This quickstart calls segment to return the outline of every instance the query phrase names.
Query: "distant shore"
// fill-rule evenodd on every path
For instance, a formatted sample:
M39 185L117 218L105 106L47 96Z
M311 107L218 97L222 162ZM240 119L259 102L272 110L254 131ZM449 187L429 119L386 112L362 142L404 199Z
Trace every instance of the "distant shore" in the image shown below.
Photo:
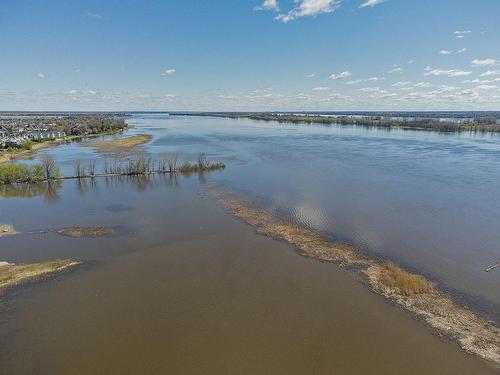
M400 118L380 116L325 115L311 113L307 114L263 113L235 113L215 112L213 113L194 113L190 115L217 117L237 119L247 119L261 121L276 121L282 123L313 124L332 125L353 125L367 127L390 129L423 130L441 132L469 132L496 133L500 132L500 123L498 118L494 116L487 116L468 119L461 119L458 121L453 121L448 118L431 118L427 117L409 118Z

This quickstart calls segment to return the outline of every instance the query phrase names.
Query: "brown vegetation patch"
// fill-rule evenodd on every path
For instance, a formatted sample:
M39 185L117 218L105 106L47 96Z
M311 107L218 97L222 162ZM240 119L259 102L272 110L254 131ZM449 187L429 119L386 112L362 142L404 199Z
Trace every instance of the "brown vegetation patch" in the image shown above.
M344 266L365 265L371 263L347 245L332 243L313 231L293 223L285 221L280 221L257 229L258 233L269 235L278 238L282 239L294 245L300 250L302 254L311 257L324 261L334 262Z
M358 250L350 246L330 241L312 230L281 219L264 210L253 207L247 200L237 199L228 194L210 190L205 193L218 201L228 212L255 227L258 233L274 237L288 242L296 247L302 255L337 264L341 266L351 266L358 273L367 276L372 290L425 320L433 329L457 341L464 350L477 355L500 366L500 330L497 322L487 321L469 309L458 304L447 294L439 290L434 283L428 281L425 277L405 271L391 262L382 264L361 254Z
M102 236L113 233L113 228L107 227L70 227L68 228L64 228L57 231L57 233L65 236L81 238L85 237L89 237L93 238Z
M0 266L0 295L8 288L26 282L38 279L45 276L67 269L78 264L78 261L70 260L55 260L39 263L14 265L2 262Z
M500 330L496 322L487 321L476 314L468 308L458 305L448 294L443 292L422 277L424 284L417 283L421 286L428 284L427 288L419 293L407 294L401 293L399 289L387 284L387 274L392 272L385 265L373 264L364 271L368 277L373 290L401 306L405 309L424 319L430 326L446 336L457 341L464 350L500 365Z
M141 134L140 135L118 138L110 140L93 142L86 145L87 146L96 148L102 151L112 151L129 150L141 145L142 145L151 141L152 137L151 135Z
M390 261L385 266L380 276L380 281L385 287L395 289L399 293L406 296L417 294L427 293L433 290L434 284L426 280L423 276L410 273L403 270Z

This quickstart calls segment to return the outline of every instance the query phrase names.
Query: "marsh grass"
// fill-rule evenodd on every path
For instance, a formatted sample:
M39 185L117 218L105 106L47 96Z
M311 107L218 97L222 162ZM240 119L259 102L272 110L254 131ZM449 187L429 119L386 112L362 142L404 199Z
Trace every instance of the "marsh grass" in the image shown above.
M392 289L397 289L402 294L406 296L431 292L434 288L434 284L430 282L420 275L413 274L403 270L391 262L388 262L381 274L380 281L383 285Z

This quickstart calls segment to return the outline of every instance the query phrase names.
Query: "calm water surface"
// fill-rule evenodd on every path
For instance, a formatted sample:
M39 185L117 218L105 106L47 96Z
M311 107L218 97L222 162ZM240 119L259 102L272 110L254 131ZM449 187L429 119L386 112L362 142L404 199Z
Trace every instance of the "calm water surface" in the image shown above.
M494 314L500 311L499 272L485 273L482 268L499 257L499 178L500 154L499 139L494 137L290 125L237 120L149 115L130 118L135 127L129 134L149 133L155 138L140 150L155 156L177 150L183 160L194 160L200 151L227 163L227 170L203 176L99 179L95 183L68 181L44 189L27 191L5 190L0 201L0 222L10 223L23 232L71 226L100 225L116 227L114 235L95 239L74 239L51 233L5 237L0 240L0 260L27 262L58 258L77 258L87 262L74 272L14 290L0 301L0 374L126 374L143 373L214 374L353 374L366 373L449 374L494 373L490 366L461 352L456 345L439 339L405 313L369 292L360 279L332 265L297 256L289 245L256 235L251 228L228 216L210 200L199 197L199 188L218 185L254 199L277 213L340 240L425 273ZM56 157L65 174L72 174L73 160L101 158L93 149L74 143L42 151Z
M137 132L149 131L156 136L148 150L154 154L177 150L187 158L194 158L199 150L207 152L211 158L223 160L228 166L226 172L213 176L213 181L245 195L257 198L268 208L337 240L341 240L386 259L394 260L408 268L425 274L478 308L485 309L493 316L500 316L500 272L484 273L485 267L500 258L500 139L499 135L443 134L428 132L367 129L360 127L311 126L215 118L186 117L164 117L158 116L135 117L130 121L138 126Z

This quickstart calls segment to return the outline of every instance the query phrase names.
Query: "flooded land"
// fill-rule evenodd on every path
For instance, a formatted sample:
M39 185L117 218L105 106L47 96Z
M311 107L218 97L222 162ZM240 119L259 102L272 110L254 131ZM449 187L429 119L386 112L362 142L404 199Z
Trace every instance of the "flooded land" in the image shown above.
M319 126L236 119L155 115L134 115L126 121L135 126L122 136L104 136L95 143L74 142L39 151L29 163L36 164L43 155L52 155L64 176L73 174L75 160L96 161L98 171L111 156L107 151L122 148L133 149L133 154L116 152L122 162L138 154L155 160L171 152L179 156L179 165L195 161L201 151L211 160L223 162L227 168L204 172L119 176L46 182L28 187L22 184L0 187L0 263L0 271L31 264L80 265L69 272L51 272L31 283L11 285L0 298L0 373L11 374L333 374L493 374L498 372L500 295L500 270L484 271L500 257L500 196L500 143L496 134L446 134L340 126ZM425 315L430 304L434 315Z

